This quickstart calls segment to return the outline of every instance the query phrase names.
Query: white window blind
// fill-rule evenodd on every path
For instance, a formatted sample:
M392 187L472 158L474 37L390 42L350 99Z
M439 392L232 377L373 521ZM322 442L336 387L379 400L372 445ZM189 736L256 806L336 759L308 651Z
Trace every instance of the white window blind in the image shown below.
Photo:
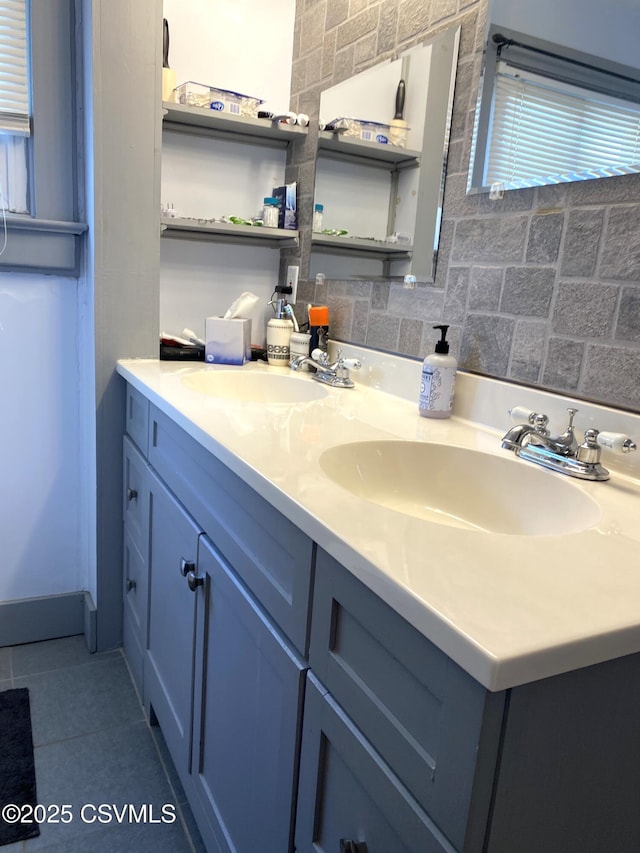
M493 119L486 164L485 184L502 183L506 189L607 176L640 171L640 105L512 67L500 60L496 73L493 107Z
M26 0L0 0L0 133L28 136L30 132L30 102L29 65Z

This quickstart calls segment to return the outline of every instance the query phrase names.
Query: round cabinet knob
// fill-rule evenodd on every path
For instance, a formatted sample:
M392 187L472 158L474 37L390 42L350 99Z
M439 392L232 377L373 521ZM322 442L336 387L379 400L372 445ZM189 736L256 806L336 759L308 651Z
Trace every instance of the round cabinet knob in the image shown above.
M368 853L368 850L366 842L360 842L344 839L340 839L340 849L339 853Z
M195 592L200 585L201 587L204 583L204 578L197 576L194 571L189 571L186 576L188 585L191 591Z
M129 578L126 579L125 587L127 592L129 592L136 589L137 583L136 585L136 581Z
M127 492L126 493L127 497L127 501L130 502L137 499L138 495L138 494L137 490L131 488L127 488Z
M180 564L180 571L182 576L186 577L191 572L195 572L196 566L195 562L181 557Z

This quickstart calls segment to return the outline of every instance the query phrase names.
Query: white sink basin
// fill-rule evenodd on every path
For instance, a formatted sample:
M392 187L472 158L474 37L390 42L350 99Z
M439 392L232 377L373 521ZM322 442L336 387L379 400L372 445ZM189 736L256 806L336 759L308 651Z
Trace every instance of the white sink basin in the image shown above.
M334 447L321 454L320 464L324 472L336 483L357 496L391 510L434 523L470 530L513 535L553 535L575 533L596 525L602 516L598 504L566 476L549 472L523 461L462 448L432 443L390 440L357 442ZM429 542L425 539L425 555Z
M187 375L182 378L183 385L191 390L221 399L256 402L266 404L278 403L293 404L318 400L326 396L326 389L314 382L287 374L276 374L243 369L233 370L209 370L205 369Z

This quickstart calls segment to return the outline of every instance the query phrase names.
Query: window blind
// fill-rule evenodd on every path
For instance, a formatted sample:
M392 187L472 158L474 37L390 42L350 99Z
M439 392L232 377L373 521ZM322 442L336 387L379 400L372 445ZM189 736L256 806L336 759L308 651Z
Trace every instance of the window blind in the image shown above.
M30 132L30 100L29 67L26 0L0 0L0 133L28 136Z
M486 164L485 184L501 183L507 189L614 175L640 171L640 105L511 67L503 60L497 66L493 104L493 119Z

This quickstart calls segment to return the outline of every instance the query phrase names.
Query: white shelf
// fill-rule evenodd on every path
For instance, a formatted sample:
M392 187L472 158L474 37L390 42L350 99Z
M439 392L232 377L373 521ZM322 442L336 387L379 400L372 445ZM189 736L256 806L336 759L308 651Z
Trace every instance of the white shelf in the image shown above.
M231 115L226 113L220 113L206 108L189 106L163 101L164 116L163 125L164 130L216 137L226 137L231 135L237 139L256 144L286 147L290 142L304 138L307 134L307 127L277 123L267 119L261 119Z
M214 242L236 243L258 245L276 249L289 248L296 248L299 244L299 234L297 230L288 230L256 226L236 225L229 223L217 223L199 219L183 218L161 217L161 235L165 238L187 239Z
M329 254L337 254L372 258L385 261L411 259L412 246L408 244L389 243L385 241L345 236L336 236L313 233L312 238L312 251L317 252L323 252Z
M418 151L399 148L393 145L362 141L331 132L323 131L318 134L318 149L323 155L343 159L355 159L368 162L387 169L398 169L418 166L422 154Z

